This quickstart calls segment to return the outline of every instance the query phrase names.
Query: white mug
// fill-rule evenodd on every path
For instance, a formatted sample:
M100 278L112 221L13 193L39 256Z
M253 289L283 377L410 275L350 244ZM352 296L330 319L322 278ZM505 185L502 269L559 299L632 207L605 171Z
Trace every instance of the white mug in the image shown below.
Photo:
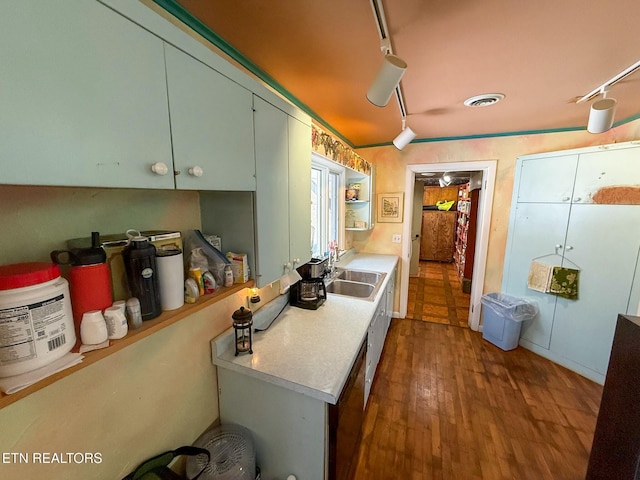
M100 344L108 340L108 333L106 323L102 313L100 310L93 310L84 313L81 320L80 333L82 343L86 345L95 345Z
M106 309L104 313L104 317L108 332L108 339L119 339L127 335L128 329L127 320L125 315L119 306L113 306Z

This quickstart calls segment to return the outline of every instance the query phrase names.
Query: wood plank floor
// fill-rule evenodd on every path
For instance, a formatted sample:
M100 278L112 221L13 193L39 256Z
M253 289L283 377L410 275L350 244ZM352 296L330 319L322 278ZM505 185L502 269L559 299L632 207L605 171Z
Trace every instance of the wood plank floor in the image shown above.
M453 263L429 262L421 261L419 267L419 276L409 278L407 318L437 323L464 326L468 326L470 295L463 292Z
M355 478L359 480L434 479L517 479L584 480L602 391L602 387L521 347L507 353L483 339L481 334L459 326L411 319L393 319L367 407Z

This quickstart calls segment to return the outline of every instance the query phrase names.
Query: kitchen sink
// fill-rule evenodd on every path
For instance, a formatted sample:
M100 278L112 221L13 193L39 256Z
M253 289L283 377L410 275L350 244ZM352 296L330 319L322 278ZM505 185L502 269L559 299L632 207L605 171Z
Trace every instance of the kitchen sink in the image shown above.
M369 297L375 289L375 286L367 283L355 282L346 280L336 279L327 286L327 293L333 293L341 295L363 298Z
M374 285L378 283L384 275L383 273L376 272L343 269L345 270L341 270L337 277L339 279L370 284Z
M333 278L326 286L326 293L353 297L371 301L373 301L379 289L386 274L384 273L360 270L342 269L338 269Z

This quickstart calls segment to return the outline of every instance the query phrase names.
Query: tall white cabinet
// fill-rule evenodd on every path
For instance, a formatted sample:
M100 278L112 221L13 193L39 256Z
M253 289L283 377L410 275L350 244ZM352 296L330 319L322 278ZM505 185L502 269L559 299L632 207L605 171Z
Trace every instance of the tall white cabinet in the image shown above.
M519 344L602 384L606 373L617 313L638 313L640 274L636 274L640 249L640 205L634 205L628 191L640 186L640 144L630 143L521 157L517 164L502 289L504 293L536 301L540 310L538 318L524 323ZM574 300L532 290L526 286L531 262L536 259L550 264L580 269L578 299Z
M256 271L256 279L258 286L264 286L311 259L310 239L311 158L310 152L311 126L287 114L256 95L254 99L254 111L257 185L256 194Z

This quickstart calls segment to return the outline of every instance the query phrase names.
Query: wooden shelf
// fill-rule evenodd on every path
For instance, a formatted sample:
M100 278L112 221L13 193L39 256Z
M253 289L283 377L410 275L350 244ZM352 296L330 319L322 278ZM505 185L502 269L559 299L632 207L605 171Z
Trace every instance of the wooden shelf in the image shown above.
M0 409L18 401L47 386L111 355L161 330L178 322L199 311L243 290L254 286L254 280L241 284L235 284L230 287L223 287L210 294L205 295L192 304L186 304L178 309L164 312L158 317L152 320L144 321L141 327L134 330L130 330L124 338L110 341L109 347L84 353L82 363L59 372L15 393L8 395L0 392ZM72 351L77 353L79 346L79 340Z

